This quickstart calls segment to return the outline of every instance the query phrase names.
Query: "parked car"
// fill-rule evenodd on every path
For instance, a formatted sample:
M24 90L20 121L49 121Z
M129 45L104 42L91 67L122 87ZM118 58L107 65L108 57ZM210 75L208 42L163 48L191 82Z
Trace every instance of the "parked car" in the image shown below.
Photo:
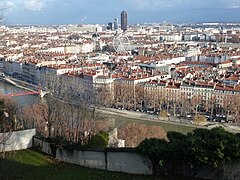
M187 118L192 118L192 115L187 115Z

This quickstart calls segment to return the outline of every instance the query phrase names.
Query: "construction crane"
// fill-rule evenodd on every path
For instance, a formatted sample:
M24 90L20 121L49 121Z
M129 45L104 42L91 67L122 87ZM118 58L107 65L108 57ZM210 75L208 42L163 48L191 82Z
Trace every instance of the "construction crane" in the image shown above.
M83 17L79 20L81 20L81 25L87 18L87 16Z

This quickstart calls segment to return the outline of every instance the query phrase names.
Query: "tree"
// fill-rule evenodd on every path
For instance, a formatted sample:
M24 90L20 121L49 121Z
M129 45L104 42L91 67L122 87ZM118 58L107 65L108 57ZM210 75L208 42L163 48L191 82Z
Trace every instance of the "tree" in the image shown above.
M17 103L13 100L9 98L7 98L1 95L0 98L0 147L1 147L0 151L3 152L3 159L5 156L5 147L7 142L11 136L11 133L18 128L17 125L17 121L16 117L18 108ZM12 143L11 141L10 143Z
M169 152L168 151L168 143L165 139L149 138L151 139L146 139L141 142L137 148L137 151L142 154L148 157L151 161L153 165L153 174L157 174L159 172L159 168L161 168L165 166L166 160L167 159L166 156Z
M231 142L229 140L229 136L230 136L234 135L226 131L222 128L214 128L210 130L202 129L196 129L193 134L188 134L187 138L188 146L186 150L189 154L191 156L192 154L191 160L189 156L188 160L194 168L195 167L202 166L206 166L217 167L223 163L231 159L226 155L226 149Z
M201 95L197 94L193 96L191 100L191 101L193 108L192 106L193 113L195 110L195 115L199 114L198 113L199 108L201 104L203 101L203 97Z
M210 98L206 100L208 101L205 102L205 110L206 112L210 112L210 117L212 120L213 116L214 110L216 106L217 102L217 98L216 95L212 94L211 94Z
M97 86L95 90L96 92L96 104L107 107L112 105L113 103L113 98L114 96L113 91L112 84L107 84L106 82L102 83L104 84L98 85L98 88Z
M137 108L141 110L143 110L144 93L144 88L143 84L138 84L136 85L135 86L135 100L134 107L135 105L134 109L138 109Z
M239 123L239 121L240 117L239 119L240 112L239 108L240 104L240 95L236 94L227 94L222 97L221 106L223 109L223 115L224 113L226 117L226 121L228 121L231 116L231 120L234 120L235 123Z
M198 115L200 114L194 116L194 121L197 125L201 125L202 123L206 122L206 119L204 115Z
M96 109L101 101L100 98L105 100L106 93L107 88L102 87L101 93L98 94L98 88L95 89L91 83L91 82L84 78L83 74L76 73L69 75L59 75L49 72L44 74L40 80L40 84L50 93L47 96L48 101L46 103L47 111L41 111L46 114L42 117L50 116L51 117L49 113L53 114L52 120L50 125L48 121L46 126L48 130L50 129L54 129L53 136L60 134L64 136L67 140L75 143L85 141L85 136L90 137L86 134L93 134L93 132L96 132L95 128L95 122L94 120L98 118L99 113ZM87 126L87 133L84 132L86 128L86 124L91 124L91 127ZM92 123L88 122L92 119ZM61 105L61 104L63 104L63 109ZM49 131L50 135L51 131Z
M134 101L133 97L134 99L134 83L129 80L119 80L114 82L114 93L115 103L118 107L118 105L125 109L125 108L129 109L133 107L135 99ZM127 83L128 82L130 83Z
M161 110L159 114L159 117L162 118L166 119L168 116L168 114L166 110Z
M174 169L180 169L181 165L188 167L192 175L197 171L203 167L208 167L217 168L223 165L228 162L232 161L236 161L240 159L240 135L231 133L226 131L222 128L218 127L210 130L206 129L196 129L191 133L184 135L180 133L172 132L168 132L167 137L167 141L159 139L146 139L140 143L138 147L138 151L149 157L155 166L154 168L155 172L157 167L162 169L167 168L169 169L164 171L167 171L172 174L179 172Z
M166 137L166 133L161 127L157 126L149 126L142 124L132 123L130 123L118 129L118 135L119 139L124 139L126 147L135 147L139 145L141 141L142 141L147 138L160 138L165 139Z
M184 140L186 137L187 136L183 134L178 132L170 131L168 132L167 133L167 138L169 142L169 153L171 157L169 157L174 159L174 161L179 161L182 157L183 153L185 149L184 143L185 144Z
M18 110L18 106L16 102L12 99L2 96L0 96L0 132L6 132L14 130L16 130L16 117Z

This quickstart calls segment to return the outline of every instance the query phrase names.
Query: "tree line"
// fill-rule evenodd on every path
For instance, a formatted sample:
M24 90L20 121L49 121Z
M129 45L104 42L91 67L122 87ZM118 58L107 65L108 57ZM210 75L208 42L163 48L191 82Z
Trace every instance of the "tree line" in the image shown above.
M140 144L137 148L139 152L145 155L150 158L153 164L155 173L172 173L170 174L180 173L183 171L182 166L188 171L191 176L194 176L196 172L200 169L204 167L214 168L218 168L230 162L236 161L240 159L240 134L235 134L225 131L222 127L218 127L210 130L204 129L196 129L192 132L186 135L176 132L171 132L171 131L167 133L167 139L155 139L157 138L146 139L140 143ZM176 171L180 169L181 171Z

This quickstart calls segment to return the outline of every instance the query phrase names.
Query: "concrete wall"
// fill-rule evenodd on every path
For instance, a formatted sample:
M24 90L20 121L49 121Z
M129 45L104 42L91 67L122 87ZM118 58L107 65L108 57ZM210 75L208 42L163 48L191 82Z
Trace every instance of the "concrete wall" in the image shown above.
M33 147L49 155L52 155L52 151L50 145L50 143L49 143L37 138L34 138L33 145Z
M129 173L134 174L152 174L152 165L150 160L136 153L128 152L108 152L107 155L107 170L112 171L117 171Z
M106 170L105 156L104 152L88 151L79 151L75 150L71 151L57 149L56 156L56 158L62 161L79 165L91 168L102 169Z
M152 165L149 159L145 158L140 155L136 153L130 152L105 152L107 153L96 151L79 151L75 150L71 151L67 150L63 150L57 149L56 156L56 158L62 161L70 163L76 164L87 167L112 171L124 172L134 174L152 174Z
M137 153L133 152L126 152L121 151L113 152L109 150L104 151L85 151L79 150L73 149L75 150L68 150L56 148L56 159L66 162L83 166L91 168L101 169L105 170L112 171L124 172L132 174L146 174L150 175L153 174L151 161L147 158L144 157ZM34 148L37 148L43 152L50 155L55 153L51 151L50 144L43 141L35 137L34 138Z
M7 133L0 133L0 152L9 151L20 150L30 148L32 147L32 141L33 137L36 133L36 130L34 129L30 129L28 130L18 131Z

